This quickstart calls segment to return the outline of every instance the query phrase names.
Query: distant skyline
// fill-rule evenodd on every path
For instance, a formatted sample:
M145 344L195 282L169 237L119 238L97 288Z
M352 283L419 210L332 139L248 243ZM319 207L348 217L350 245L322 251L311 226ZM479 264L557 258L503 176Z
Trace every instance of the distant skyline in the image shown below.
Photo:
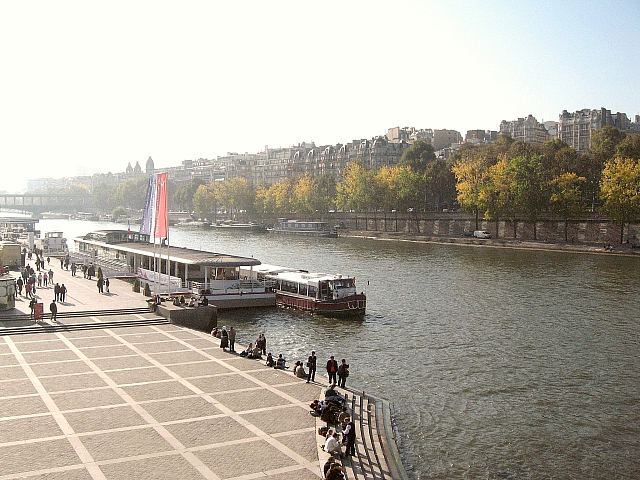
M332 144L384 134L389 127L450 128L464 133L470 129L498 129L499 122L532 114L540 121L557 120L560 111L603 107L633 116L640 113L640 101L635 84L640 75L636 52L640 19L640 2L530 1L361 1L343 2L253 1L219 2L115 1L107 2L63 1L4 2L0 7L4 73L0 77L0 156L3 172L0 190L23 191L28 178L72 176L97 172L123 171L128 162L143 164L150 155L158 167L173 166L185 159L211 158L231 152L258 152L266 146L288 146L304 141Z

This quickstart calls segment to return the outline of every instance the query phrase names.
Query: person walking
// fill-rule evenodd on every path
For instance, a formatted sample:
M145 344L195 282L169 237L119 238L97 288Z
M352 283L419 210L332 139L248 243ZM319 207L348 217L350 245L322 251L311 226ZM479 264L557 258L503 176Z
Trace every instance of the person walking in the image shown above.
M329 380L329 384L336 384L337 380L336 376L338 368L338 364L334 357L335 356L330 356L330 358L327 362L326 369L328 374Z
M53 281L54 272L50 269L48 272L49 282L50 283L54 282Z
M232 325L228 333L229 349L230 352L235 352L235 347L236 331Z
M32 293L32 286L30 282L27 282L25 285L25 296L30 299L33 298Z
M38 287L41 287L42 285L43 276L41 272L39 272L37 278L37 283Z
M60 297L60 286L57 282L54 287L54 298L56 302L59 301Z
M46 260L47 262L47 266L50 262L50 257L48 256Z
M61 256L60 261L60 266L61 270L64 269L64 260Z
M103 286L104 282L102 277L99 277L97 281L98 294L99 293L103 293Z
M19 296L20 295L22 295L22 287L23 289L24 282L21 276L16 280L16 284Z
M48 286L48 275L45 271L45 274L43 276L43 286L46 287Z
M110 282L108 278L105 278L105 280L104 285L106 289L106 293L109 293L109 290ZM182 295L181 298L184 302L184 298Z
M66 286L63 283L60 287L60 293L61 303L64 303L65 301L67 290Z
M57 321L57 305L55 301L53 301L50 303L51 321L53 322Z
M72 276L74 276L76 275L77 267L75 262L74 261L71 265L71 270Z
M338 386L344 388L345 388L345 385L346 379L349 375L349 365L347 364L345 359L342 359L337 371L338 379Z
M312 351L310 356L308 357L307 366L309 370L308 371L307 384L311 381L315 382L315 377L317 362L317 358L315 354L315 351Z

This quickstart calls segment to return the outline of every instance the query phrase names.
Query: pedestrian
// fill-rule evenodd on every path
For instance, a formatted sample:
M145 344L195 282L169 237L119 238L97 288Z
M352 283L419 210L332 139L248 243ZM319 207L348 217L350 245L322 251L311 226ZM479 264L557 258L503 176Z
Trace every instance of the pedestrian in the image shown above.
M234 347L235 345L236 331L232 325L228 333L229 349L230 352L235 352L235 348Z
M43 276L43 283L44 287L47 287L48 285L48 275L45 271L45 274Z
M350 456L355 456L355 445L356 435L355 426L353 420L349 417L347 420L347 424L343 432L344 441L346 445L345 450L345 455Z
M225 350L229 345L229 338L228 333L226 329L226 326L223 326L221 333L220 342L220 348L222 348L224 352Z
M338 377L338 386L344 388L345 388L345 385L346 379L349 375L349 365L347 364L345 359L342 359L337 371Z
M99 293L103 293L103 285L104 281L103 281L102 277L99 277L97 281L98 294Z
M48 256L46 260L48 265L50 262L50 257Z
M64 260L61 256L60 261L60 268L63 269L64 267Z
M109 293L109 290L110 282L108 278L106 278L104 284L106 289L106 293ZM182 301L184 304L184 298L185 297L181 296Z
M35 298L32 298L29 304L30 310L30 316L32 320L34 317L34 312L37 301Z
M315 381L315 377L317 362L317 358L315 354L315 351L312 351L310 356L308 357L307 366L309 370L308 369L308 373L307 384L311 381Z
M55 301L53 301L50 303L51 321L53 322L57 321L57 305Z
M55 301L59 301L60 297L60 287L58 283L56 283L54 287L54 295Z
M66 286L63 283L60 287L60 293L61 303L64 303L65 301L67 290Z
M40 272L37 277L37 283L38 287L41 287L42 285L43 276L41 272Z
M336 384L337 382L336 373L337 375L338 364L334 357L335 356L330 356L330 358L327 362L326 368L329 378L329 384Z
M49 281L51 284L53 281L54 272L51 269L48 271Z
M266 355L266 339L265 334L261 333L256 341L256 345L257 345L261 352L261 354Z
M76 275L77 267L74 261L71 265L71 270L72 276L74 276Z
M30 282L27 282L25 285L25 296L30 299L33 298L32 293L32 286Z
M19 296L20 295L22 295L22 290L24 283L22 277L18 277L17 281L16 279L16 284Z

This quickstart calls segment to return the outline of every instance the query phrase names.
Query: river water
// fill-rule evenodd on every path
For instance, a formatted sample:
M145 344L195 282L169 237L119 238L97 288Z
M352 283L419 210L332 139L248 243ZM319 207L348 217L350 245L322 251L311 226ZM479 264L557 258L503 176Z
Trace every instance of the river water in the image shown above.
M218 322L237 327L240 344L253 341L259 332L266 332L269 350L293 360L305 358L313 348L322 360L333 354L351 364L350 385L393 401L402 457L411 476L417 479L482 478L640 478L640 259L613 256L340 238L320 239L220 231L193 231L171 228L172 245L255 257L263 262L332 273L353 274L368 297L368 312L363 320L336 320L276 309L224 312ZM111 223L48 220L39 222L41 231L63 230L68 238L99 228L119 228Z

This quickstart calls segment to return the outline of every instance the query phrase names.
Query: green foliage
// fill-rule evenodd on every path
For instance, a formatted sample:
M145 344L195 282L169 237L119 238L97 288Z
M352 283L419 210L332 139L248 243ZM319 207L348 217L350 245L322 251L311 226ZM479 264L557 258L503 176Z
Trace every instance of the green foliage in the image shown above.
M400 165L407 165L415 172L424 173L429 163L435 161L436 157L432 145L429 143L421 140L414 142L411 146L404 150L399 161Z
M629 134L624 137L616 146L616 156L630 158L637 160L640 160L640 134Z
M213 183L208 183L210 184L200 185L196 190L193 200L193 206L200 218L212 218L216 209L216 201L214 185Z
M127 211L123 206L119 206L112 210L112 216L114 221L115 221L120 217L125 216L129 213Z
M581 177L573 172L567 172L559 175L552 179L550 183L551 191L550 200L550 204L552 211L560 215L565 221L565 241L568 241L568 219L579 215L583 210L583 189L586 182L585 177Z

